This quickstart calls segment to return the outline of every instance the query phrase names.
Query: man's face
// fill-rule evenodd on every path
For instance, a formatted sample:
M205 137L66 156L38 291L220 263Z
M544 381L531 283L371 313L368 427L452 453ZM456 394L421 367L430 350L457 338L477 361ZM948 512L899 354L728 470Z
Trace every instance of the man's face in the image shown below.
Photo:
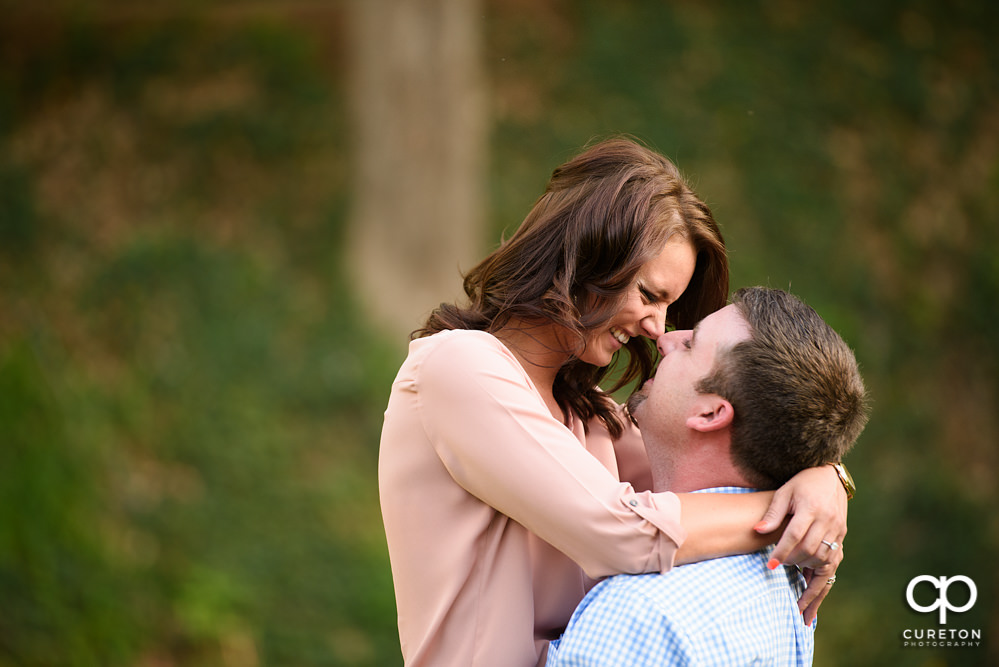
M687 418L696 414L698 393L695 388L699 381L712 371L719 352L751 337L750 328L736 307L730 304L705 318L692 330L680 330L666 333L658 338L657 346L662 356L656 375L627 400L629 409L645 436L656 435L667 437L685 427Z

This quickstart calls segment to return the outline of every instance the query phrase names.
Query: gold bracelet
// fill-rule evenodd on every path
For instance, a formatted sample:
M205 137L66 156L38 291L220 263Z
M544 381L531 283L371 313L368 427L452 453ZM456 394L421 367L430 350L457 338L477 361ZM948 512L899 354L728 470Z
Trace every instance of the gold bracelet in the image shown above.
M856 492L856 487L853 478L845 466L840 462L830 462L826 465L832 466L836 472L842 484L847 495L848 500L853 498Z

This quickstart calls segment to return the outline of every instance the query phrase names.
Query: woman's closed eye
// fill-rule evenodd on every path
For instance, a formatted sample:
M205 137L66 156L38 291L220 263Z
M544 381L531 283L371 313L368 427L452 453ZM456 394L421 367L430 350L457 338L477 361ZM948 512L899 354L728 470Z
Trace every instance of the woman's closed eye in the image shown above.
M660 303L668 307L669 303L668 298L663 295L657 295L647 288L639 284L638 289L645 303L652 304Z

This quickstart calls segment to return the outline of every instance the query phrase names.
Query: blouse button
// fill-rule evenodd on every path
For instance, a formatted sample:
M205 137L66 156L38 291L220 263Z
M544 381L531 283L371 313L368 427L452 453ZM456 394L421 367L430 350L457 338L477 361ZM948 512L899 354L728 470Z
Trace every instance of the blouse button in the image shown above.
M629 501L629 505L633 507L637 507L639 503L638 502L637 500L633 499Z

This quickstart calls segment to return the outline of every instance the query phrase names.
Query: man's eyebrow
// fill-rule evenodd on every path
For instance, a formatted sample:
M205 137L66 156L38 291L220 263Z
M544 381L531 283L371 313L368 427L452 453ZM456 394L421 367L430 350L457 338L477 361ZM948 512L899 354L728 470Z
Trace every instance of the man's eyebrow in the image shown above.
M692 348L695 343L695 341L698 330L700 326L700 322L698 322L698 324L693 328L691 336L690 343L690 344Z

